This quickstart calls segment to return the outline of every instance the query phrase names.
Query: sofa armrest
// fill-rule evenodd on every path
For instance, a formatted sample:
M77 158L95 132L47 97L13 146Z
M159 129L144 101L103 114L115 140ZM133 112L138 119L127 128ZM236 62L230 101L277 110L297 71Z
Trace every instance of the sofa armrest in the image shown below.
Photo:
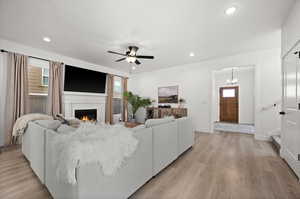
M183 118L177 119L178 131L178 155L182 154L184 152L194 145L194 132L191 119L187 117L185 117Z
M45 135L46 129L38 125L33 122L29 122L26 130L24 134L22 139L23 143L22 146L22 152L30 163L31 168L38 177L42 184L44 184L44 179L45 167L44 169L45 161Z
M153 176L157 175L157 174L175 160L178 156L178 134L177 125L176 121L171 121L173 122L166 123L152 127L153 131Z

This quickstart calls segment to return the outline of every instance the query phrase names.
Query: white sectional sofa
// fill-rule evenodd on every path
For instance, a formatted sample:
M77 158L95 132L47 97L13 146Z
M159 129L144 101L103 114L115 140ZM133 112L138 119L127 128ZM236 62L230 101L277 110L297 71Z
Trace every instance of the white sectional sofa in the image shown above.
M153 176L157 175L160 171L166 167L171 163L179 156L178 147L178 129L176 119L175 121L169 122L154 126L150 127L152 128L153 138Z
M192 124L192 122L189 118L183 117L185 118L181 118L177 119L178 131L178 154L182 154L183 153L191 147L194 143L194 132Z
M33 122L30 122L26 131L23 137L22 151L30 163L33 170L37 175L42 183L47 187L54 199L97 199L116 199L127 198L135 192L139 188L165 168L180 156L185 151L193 145L194 141L194 135L192 125L189 118L159 120L152 120L146 121L146 124L132 129L135 135L140 141L139 145L136 151L118 171L115 176L105 176L99 166L95 164L84 166L77 168L76 173L77 185L66 184L58 181L56 177L56 171L53 165L52 151L51 142L56 132L50 129L44 128Z
M123 196L129 196L135 192L135 191L152 177L152 132L150 128L143 128L135 131L135 135L139 140L139 146L134 154L114 176L105 176L99 166L95 164L85 166L78 168L76 173L77 183L76 185L72 185L59 182L56 177L56 170L51 162L52 160L51 140L54 135L53 131L46 131L46 165L45 184L54 199L91 199L96 198L100 199L126 198Z
M32 169L38 177L43 185L45 182L45 137L47 129L41 126L36 124L33 122L29 122L25 133L22 138L22 151L24 155L29 162Z

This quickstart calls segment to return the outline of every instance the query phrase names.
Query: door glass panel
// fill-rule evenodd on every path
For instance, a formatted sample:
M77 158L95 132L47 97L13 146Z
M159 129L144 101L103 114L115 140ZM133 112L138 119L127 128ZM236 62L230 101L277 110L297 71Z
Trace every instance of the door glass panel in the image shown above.
M284 103L286 108L290 108L295 109L297 106L297 72L296 57L293 55L295 54L289 54L284 60L284 87L285 99Z
M235 97L235 89L223 89L223 91L222 95L224 98Z

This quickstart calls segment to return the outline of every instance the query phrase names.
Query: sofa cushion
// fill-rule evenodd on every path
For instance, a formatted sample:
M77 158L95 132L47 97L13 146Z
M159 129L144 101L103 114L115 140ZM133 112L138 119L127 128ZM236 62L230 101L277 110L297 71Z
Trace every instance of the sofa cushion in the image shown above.
M154 126L156 126L162 124L171 122L175 120L173 116L169 117L167 117L159 119L149 119L145 122L145 126L148 128Z
M67 133L72 132L76 130L76 128L69 126L65 124L62 124L57 130L58 133Z
M45 128L55 130L59 127L60 127L61 123L59 120L36 120L35 123Z

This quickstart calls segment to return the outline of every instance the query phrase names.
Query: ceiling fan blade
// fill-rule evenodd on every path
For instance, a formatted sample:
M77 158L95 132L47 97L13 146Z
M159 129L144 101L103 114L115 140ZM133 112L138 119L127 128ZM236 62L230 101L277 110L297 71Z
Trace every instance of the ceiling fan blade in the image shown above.
M154 56L138 55L135 57L139 58L144 59L154 59Z
M140 65L141 63L137 60L136 59L135 64Z
M127 57L123 58L122 58L115 61L115 62L119 62L125 60L126 58Z
M126 56L126 54L124 54L112 51L106 51L109 53L115 54L123 56Z

